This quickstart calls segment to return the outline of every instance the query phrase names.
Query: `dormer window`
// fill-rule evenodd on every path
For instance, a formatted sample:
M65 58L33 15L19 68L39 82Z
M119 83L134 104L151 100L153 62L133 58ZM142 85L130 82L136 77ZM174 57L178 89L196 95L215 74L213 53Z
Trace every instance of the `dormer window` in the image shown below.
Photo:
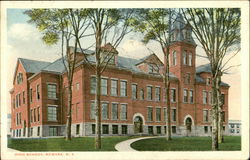
M21 84L23 81L23 74L22 73L18 73L17 78L17 84Z
M206 85L210 85L211 83L211 78L207 78L206 81Z
M159 71L158 67L152 64L149 64L149 71L147 72L152 73L159 73Z
M101 57L101 62L106 63L108 62L110 64L115 64L115 54L111 53L103 53Z

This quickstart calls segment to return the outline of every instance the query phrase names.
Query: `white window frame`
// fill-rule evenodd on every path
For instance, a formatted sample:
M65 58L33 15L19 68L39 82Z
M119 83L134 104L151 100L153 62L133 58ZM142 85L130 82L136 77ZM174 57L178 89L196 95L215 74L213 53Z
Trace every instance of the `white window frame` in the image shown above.
M57 89L58 91L57 83L49 82L47 84L46 82L47 88L47 97L48 99L57 100L58 99L57 96ZM48 85L55 85L56 87L56 98L52 97L49 97L49 93L48 95L49 92L48 89Z
M58 105L48 104L47 103L47 120L50 122L57 122L58 120ZM57 108L56 109L56 120L49 120L49 109L48 108L51 107Z

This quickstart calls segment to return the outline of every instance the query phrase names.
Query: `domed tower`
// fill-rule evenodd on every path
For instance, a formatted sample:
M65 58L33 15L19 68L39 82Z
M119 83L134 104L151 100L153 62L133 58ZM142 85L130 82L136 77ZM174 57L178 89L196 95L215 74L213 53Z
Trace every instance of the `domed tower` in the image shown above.
M192 36L192 29L190 25L186 24L180 12L173 23L171 33L171 39L169 59L170 72L175 75L179 79L179 83L178 106L177 113L179 126L185 125L185 117L190 116L190 119L195 119L195 112L194 114L195 108L195 54L196 44ZM194 122L188 122L193 125L194 125Z

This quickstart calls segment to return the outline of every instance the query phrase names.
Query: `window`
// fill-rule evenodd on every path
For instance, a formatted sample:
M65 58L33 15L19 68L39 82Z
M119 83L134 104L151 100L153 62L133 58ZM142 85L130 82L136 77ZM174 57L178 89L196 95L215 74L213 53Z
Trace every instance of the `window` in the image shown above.
M37 130L37 136L40 136L40 127L38 127Z
M91 88L90 91L91 89L90 93L92 94L95 94L96 92L96 77L91 77Z
M109 125L102 125L102 130L103 134L109 134Z
M152 107L148 107L148 121L153 121L153 108Z
M132 84L132 99L137 99L137 85L136 84Z
M76 118L77 121L79 117L80 117L79 114L79 103L76 103L75 110L76 114L75 112Z
M192 100L194 100L193 95L193 90L189 90L189 102L191 103L195 102Z
M190 73L187 73L185 76L185 84L190 84Z
M17 94L16 97L16 108L20 107L21 103L21 98L20 94Z
M230 132L233 133L234 133L234 129L231 129Z
M187 63L187 54L185 50L183 53L183 65L186 65Z
M49 136L57 136L58 135L58 131L56 126L50 126L49 129Z
M111 80L111 95L113 96L117 96L118 94L118 89L117 91L118 85L118 81L116 80Z
M234 124L231 124L231 128L234 128Z
M27 103L25 101L25 91L21 92L23 93L23 104Z
M17 84L21 84L23 81L23 74L22 73L18 73L17 78Z
M206 85L210 85L211 83L211 78L207 78L206 81Z
M76 90L79 90L80 88L80 84L78 83L76 83Z
M24 128L23 131L23 137L27 136L26 135L26 128ZM25 121L24 123L26 123ZM39 128L39 127L38 126L38 128ZM39 136L39 135L38 134L38 136Z
M16 117L16 125L19 125L19 114L17 112Z
M57 121L57 107L55 106L48 106L48 121Z
M223 100L221 100L224 106L225 102L225 94L221 94L221 99Z
M155 95L156 99L155 97L156 101L160 101L160 94L161 90L160 87L156 87L155 90Z
M153 126L148 126L148 134L153 134Z
M237 133L240 133L240 131L241 130L237 129Z
M165 125L164 127L164 132L166 135L166 131L167 127Z
M35 107L33 112L34 114L34 122L36 122L36 108Z
M127 120L127 105L125 104L121 104L121 120Z
M149 67L149 73L153 73L154 70L152 65L147 66Z
M15 102L15 98L12 99L13 110L15 107L16 103Z
M127 134L127 125L122 125L122 134Z
M147 98L148 100L152 100L152 86L147 86Z
M30 121L32 124L33 120L33 109L31 109L30 114Z
M171 89L171 102L176 102L176 89Z
M150 64L148 65L149 69L149 73L158 73L159 71L158 67L154 64Z
M144 90L142 88L140 91L140 99L143 100L144 100Z
M56 84L49 84L47 85L48 93L48 98L51 99L56 99L57 97L56 98L56 93L57 87L56 89Z
M33 96L33 92L31 87L30 91L30 95L29 93L30 97L30 103L32 103L33 99L32 101Z
M188 101L187 89L184 89L183 98L184 103L187 103Z
M156 108L156 121L161 121L161 108Z
M102 78L101 81L101 94L103 95L107 95L107 79Z
M209 103L211 106L212 102L212 92L210 90L209 95Z
M118 104L112 103L112 120L117 120L118 118Z
M125 81L121 81L120 84L121 85L120 88L120 92L121 96L127 96L127 82Z
M112 134L118 134L118 125L112 125Z
M176 132L176 126L172 126L172 133L175 134Z
M188 65L191 66L192 66L192 53L189 54Z
M92 124L92 134L95 134L95 130L96 130L95 124Z
M107 63L108 61L108 64L114 64L115 62L115 55L112 53L108 53L110 52L106 53L108 52L104 53L101 55L101 61Z
M203 104L207 104L208 100L207 93L206 91L203 91Z
M164 113L164 121L168 120L167 119L167 108L165 108L163 109Z
M203 120L204 122L208 122L208 110L203 110Z
M33 136L33 128L30 128L30 136Z
M108 118L108 112L109 114L108 108L108 104L106 103L102 103L102 120L107 120Z
M238 129L239 127L240 129L240 125L239 124L236 125Z
M221 112L222 116L222 121L225 122L225 111L223 111Z
M96 107L95 102L92 102L90 108L91 106L91 110L90 119L95 120L96 118L96 113L95 115Z
M156 128L157 130L157 134L161 134L161 126L157 126Z
M208 126L204 126L204 133L208 133Z
M176 109L172 109L172 115L171 113L172 117L172 121L176 121Z
M76 127L76 134L79 135L80 129L80 124L77 124Z
M172 65L176 65L177 63L177 55L176 51L174 51L172 57Z
M40 107L38 107L37 110L38 114L37 112L38 115L37 116L37 120L39 123L40 119Z
M37 100L41 99L40 98L40 86L39 83L36 87L36 90Z

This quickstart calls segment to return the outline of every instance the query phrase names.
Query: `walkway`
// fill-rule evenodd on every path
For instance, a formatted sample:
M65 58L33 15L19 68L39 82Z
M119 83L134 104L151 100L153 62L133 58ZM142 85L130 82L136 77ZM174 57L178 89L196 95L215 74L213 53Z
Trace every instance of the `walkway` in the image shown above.
M115 145L115 149L120 152L138 152L137 150L133 149L130 145L134 142L144 139L157 138L155 137L140 137L142 138L137 138L131 139L124 141L121 142Z

